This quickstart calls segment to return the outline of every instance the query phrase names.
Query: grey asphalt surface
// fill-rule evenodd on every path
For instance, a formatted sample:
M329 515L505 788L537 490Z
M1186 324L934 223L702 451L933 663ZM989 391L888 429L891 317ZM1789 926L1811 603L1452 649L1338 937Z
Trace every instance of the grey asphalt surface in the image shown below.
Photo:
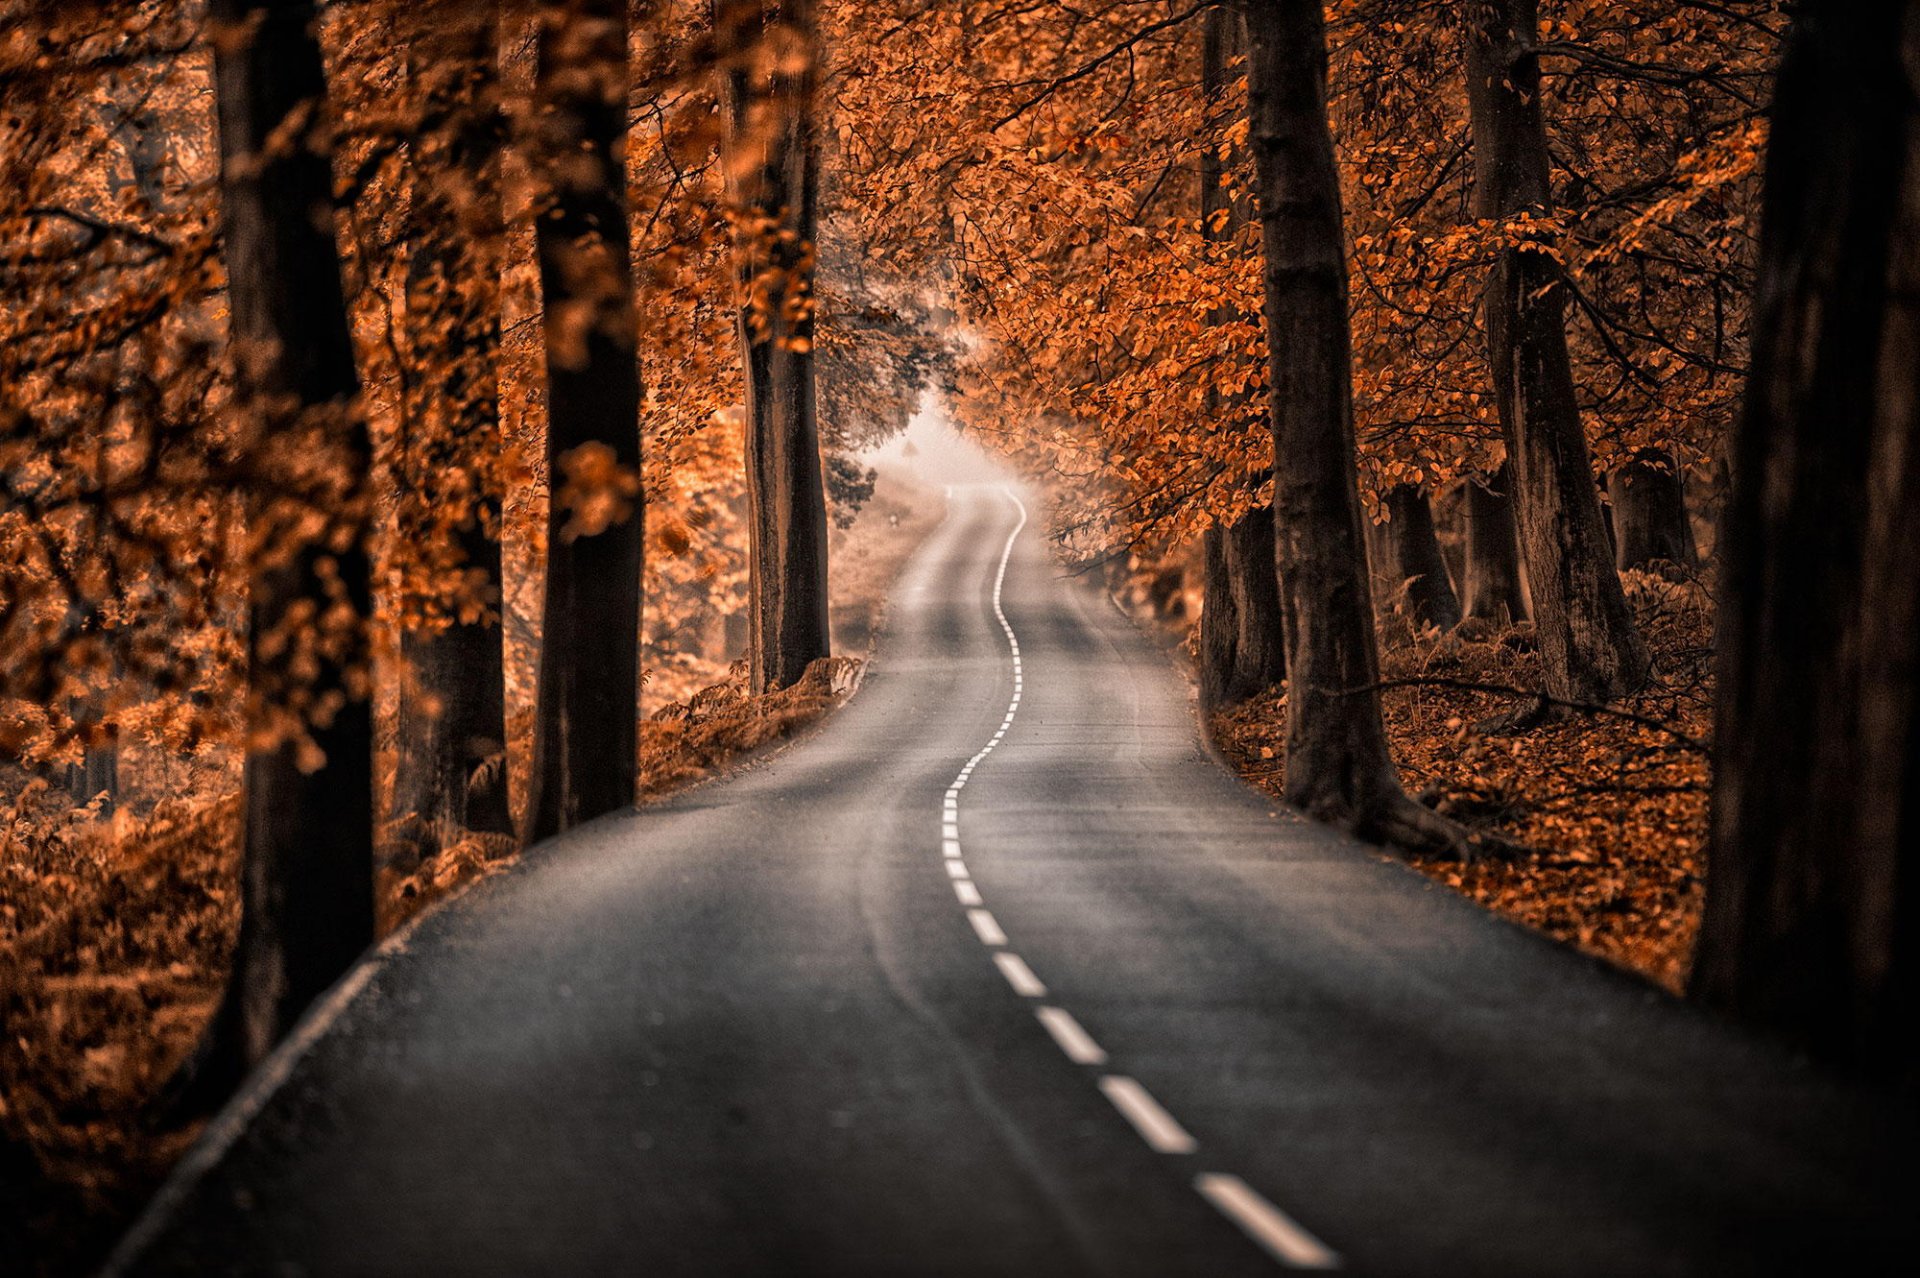
M1359 1272L1430 1274L1845 1272L1908 1268L1917 1230L1909 1120L1643 986L1498 920L1361 845L1284 813L1222 771L1201 742L1183 683L1162 654L1095 591L1062 575L1031 524L1012 549L1003 602L1024 658L1023 700L1003 743L979 764L958 802L966 868L1007 945L983 945L946 869L939 822L946 787L1002 723L1013 684L1008 644L992 609L993 578L1017 510L1002 489L954 489L949 514L902 575L873 671L852 701L804 740L735 776L557 839L426 920L334 1023L128 1267L137 1274L1263 1274L1279 1262L1193 1188L1201 1173L1235 1176ZM1155 1153L1099 1088L1108 1075L1135 1079L1198 1144L1192 1153ZM1065 1008L1110 1059L1075 1064L1035 1018L1040 1006ZM991 955L1017 952L1048 993L1022 997Z

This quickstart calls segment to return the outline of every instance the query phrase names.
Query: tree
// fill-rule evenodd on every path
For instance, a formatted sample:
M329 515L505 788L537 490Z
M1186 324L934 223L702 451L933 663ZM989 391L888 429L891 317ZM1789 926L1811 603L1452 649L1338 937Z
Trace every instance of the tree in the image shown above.
M750 676L755 692L792 685L812 661L829 655L827 525L816 412L813 281L818 193L818 147L814 102L818 54L810 0L720 0L715 17L725 93L724 163L735 224L735 267L738 340L744 364L750 549Z
M1664 562L1686 569L1697 567L1698 558L1685 499L1684 485L1673 455L1664 449L1646 448L1637 451L1608 475L1608 493L1611 504L1617 568L1624 570Z
M1461 620L1460 608L1437 537L1431 505L1425 493L1416 484L1401 483L1386 491L1381 502L1386 519L1373 525L1371 542L1380 576L1397 601L1403 592L1407 616L1415 625L1450 629Z
M1346 263L1339 178L1327 113L1325 28L1320 0L1248 0L1250 134L1262 228L1264 293L1275 475L1276 554L1286 629L1288 673L1286 799L1310 815L1382 840L1412 847L1460 850L1465 833L1408 798L1389 757L1379 706L1377 658L1355 465Z
M402 653L407 670L400 697L400 742L391 808L418 856L431 857L466 830L495 836L513 833L507 788L501 549L500 427L496 368L501 343L497 290L505 256L498 176L502 128L496 67L496 4L462 2L426 4L407 22L407 70L423 116L410 150L405 347L412 373L403 389L399 516L404 538L420 545L452 544L451 562L418 564L404 587ZM438 523L451 523L446 537L418 536Z
M531 161L540 190L533 210L545 332L550 502L530 835L536 841L632 803L636 790L639 618L644 551L640 485L639 384L626 200L627 8L624 0L552 0L540 7Z
M221 162L222 217L237 387L255 476L246 504L252 565L248 627L249 747L245 766L241 928L215 1050L222 1073L260 1061L309 1005L372 940L372 738L364 631L371 601L368 556L370 443L356 404L358 386L333 227L331 166L324 121L327 93L312 4L302 0L215 0L211 7Z
M1510 468L1503 465L1489 477L1470 476L1464 483L1464 519L1466 539L1464 617L1504 625L1527 619L1527 612L1510 497Z
M1255 494L1248 510L1237 518L1212 523L1203 531L1203 603L1198 636L1199 679L1203 701L1210 706L1232 705L1279 683L1285 676L1284 630L1274 553L1272 506ZM1222 145L1209 145L1200 153L1200 233L1221 252L1235 253L1247 215L1246 200L1230 193L1224 184ZM1245 56L1244 21L1238 12L1223 6L1208 10L1203 39L1202 86L1210 108L1217 108L1226 95L1229 65ZM1248 430L1259 424L1247 395L1222 396L1210 383L1206 403L1223 430ZM1244 478L1250 488L1262 487L1269 475L1257 472ZM1236 317L1224 310L1209 317L1217 327Z
M1734 491L1726 518L1716 755L1707 895L1691 989L1696 997L1782 1031L1825 1053L1852 1057L1911 1080L1917 1073L1912 1033L1920 1007L1920 951L1912 945L1915 872L1920 866L1920 575L1920 527L1909 507L1920 478L1920 124L1907 71L1920 55L1920 3L1880 0L1851 6L1810 6L1798 12L1780 73L1765 180L1752 373L1734 447Z
M1551 242L1554 219L1538 57L1531 44L1538 25L1536 0L1477 0L1466 6L1463 36L1474 163L1473 212L1477 218L1504 221L1508 240L1495 254L1482 296L1489 365L1513 479L1514 504L1548 693L1559 698L1598 703L1642 686L1652 665L1613 567L1565 340L1567 289Z

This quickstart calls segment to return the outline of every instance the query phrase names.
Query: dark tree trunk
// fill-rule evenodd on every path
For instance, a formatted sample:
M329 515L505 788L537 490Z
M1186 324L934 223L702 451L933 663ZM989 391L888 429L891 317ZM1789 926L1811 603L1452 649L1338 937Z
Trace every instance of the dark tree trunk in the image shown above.
M1618 569L1623 570L1664 562L1686 569L1697 567L1698 558L1685 499L1684 484L1670 453L1659 449L1643 449L1607 478Z
M1566 292L1556 262L1544 247L1509 246L1496 254L1482 295L1489 361L1514 480L1514 504L1548 694L1578 701L1607 701L1640 687L1650 671L1650 657L1626 602L1613 562L1574 388L1565 335ZM1478 218L1499 219L1522 213L1544 216L1553 212L1537 57L1527 50L1537 26L1536 0L1477 0L1465 9L1464 45L1475 171L1473 211Z
M1229 527L1210 526L1203 535L1203 601L1198 649L1203 702L1215 707L1235 704L1278 684L1286 677L1285 641L1278 576L1274 558L1274 520L1272 506L1260 505Z
M1403 598L1407 613L1416 626L1449 629L1461 620L1459 604L1442 554L1428 498L1415 484L1398 484L1385 495L1387 521L1374 525L1372 541L1378 573L1396 604Z
M636 791L639 634L643 556L638 366L624 171L627 94L627 6L624 0L555 0L542 6L536 77L536 135L532 160L539 191L535 222L545 328L551 498L529 838L539 840L633 803Z
M724 152L732 202L742 215L734 246L739 343L745 368L749 557L751 686L756 693L796 683L810 662L829 655L827 524L816 412L813 289L818 169L815 105L817 42L810 0L719 0L717 19L727 113ZM797 65L789 65L783 46L793 39L805 50Z
M1261 504L1229 526L1210 526L1203 535L1203 604L1199 629L1199 669L1202 700L1213 707L1234 704L1277 684L1285 677L1284 632L1273 543L1272 506ZM1199 183L1202 236L1211 242L1235 245L1251 211L1227 195L1222 182L1222 162L1216 147L1202 152ZM1225 91L1229 63L1244 53L1244 25L1239 12L1222 6L1207 12L1203 53L1203 86L1210 100L1216 104ZM1265 429L1242 396L1224 398L1209 386L1206 405L1219 430ZM1266 471L1243 477L1250 489L1265 485ZM1217 324L1232 318L1224 311L1210 318Z
M1369 584L1355 471L1347 282L1340 189L1326 107L1326 43L1320 0L1250 0L1248 5L1250 125L1264 253L1263 276L1275 466L1276 547L1287 647L1288 701L1286 799L1309 814L1372 837L1412 846L1459 848L1461 832L1406 797L1389 757L1381 715Z
M1913 895L1920 870L1920 528L1911 507L1920 486L1920 121L1908 69L1920 62L1920 2L1865 1L1853 6L1811 6L1798 11L1779 78L1766 174L1749 388L1735 443L1734 486L1724 541L1717 744L1707 896L1692 984L1695 996L1792 1036L1811 1047L1913 1081L1920 1073L1913 1029L1920 1020L1920 948Z
M370 444L355 404L358 388L333 229L331 168L326 129L290 121L323 121L326 90L313 5L297 0L214 0L209 17L224 34L213 40L222 169L222 214L233 346L262 478L247 502L255 559L250 587L249 663L252 729L258 742L246 757L242 919L222 1030L227 1068L257 1063L372 940L372 732L365 690ZM320 474L320 491L296 491L309 469ZM299 525L316 517L325 523L317 534ZM310 720L303 741L294 716Z
M114 729L96 727L90 730L94 735L104 734L106 739L94 739L84 746L81 762L68 767L68 783L70 796L75 806L85 806L100 798L99 816L111 816L118 801L118 745L111 738Z
M1464 486L1466 558L1464 617L1504 625L1526 620L1528 613L1512 512L1509 467L1502 465L1490 478L1469 477Z
M425 517L430 506L457 510L456 554L466 581L458 611L434 624L411 623L402 633L402 653L410 674L400 699L400 742L392 808L417 856L431 857L465 832L511 835L505 748L501 546L500 433L496 371L500 341L497 283L503 270L503 234L498 177L502 133L496 69L496 5L444 0L424 7L409 32L409 75L429 117L414 144L407 232L411 247L406 315L406 353L413 372L405 409L409 430L399 463L403 510Z

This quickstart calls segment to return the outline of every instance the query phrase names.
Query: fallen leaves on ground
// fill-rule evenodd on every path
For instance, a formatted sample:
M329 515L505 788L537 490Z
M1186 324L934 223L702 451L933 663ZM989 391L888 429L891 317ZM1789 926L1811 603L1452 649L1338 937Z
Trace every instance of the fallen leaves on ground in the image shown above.
M1699 587L1628 573L1629 593L1659 665L1655 683L1615 709L1668 727L1668 731L1612 715L1577 713L1512 736L1483 734L1474 726L1513 708L1517 698L1450 685L1474 683L1526 689L1539 687L1538 661L1525 627L1482 631L1480 639L1430 634L1383 655L1383 681L1435 681L1383 691L1383 710L1392 750L1408 790L1457 820L1506 832L1540 852L1514 861L1458 862L1418 856L1411 861L1421 872L1498 912L1678 992L1685 983L1701 910L1710 762L1694 745L1711 737L1710 606ZM1284 787L1285 695L1276 690L1212 717L1216 738L1237 770L1266 792L1279 796Z

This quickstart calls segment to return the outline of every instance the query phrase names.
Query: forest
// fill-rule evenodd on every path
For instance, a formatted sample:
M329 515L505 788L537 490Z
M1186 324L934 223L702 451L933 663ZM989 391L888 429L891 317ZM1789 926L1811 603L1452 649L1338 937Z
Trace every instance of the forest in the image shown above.
M1125 704L1116 684L1047 716L1048 638L1023 571L1102 596L1191 693L1192 733L1260 797L1413 868L1406 879L1579 950L1675 1015L1781 1053L1842 1093L1907 1110L1919 1072L1920 954L1909 909L1920 853L1920 305L1920 3L1753 0L261 0L0 0L0 1199L0 1252L45 1275L91 1271L173 1169L345 986L424 925L516 891L568 847L779 775L880 714L882 681L921 678L919 600L939 541L1002 479L1020 517L952 553L999 556L959 615L981 631L997 734L945 792L950 851L957 794L990 804L988 751L1020 729ZM973 711L929 694L885 726ZM1080 746L1061 735L1030 766L1065 768ZM1051 574L1015 557L1016 535L1038 543Z

